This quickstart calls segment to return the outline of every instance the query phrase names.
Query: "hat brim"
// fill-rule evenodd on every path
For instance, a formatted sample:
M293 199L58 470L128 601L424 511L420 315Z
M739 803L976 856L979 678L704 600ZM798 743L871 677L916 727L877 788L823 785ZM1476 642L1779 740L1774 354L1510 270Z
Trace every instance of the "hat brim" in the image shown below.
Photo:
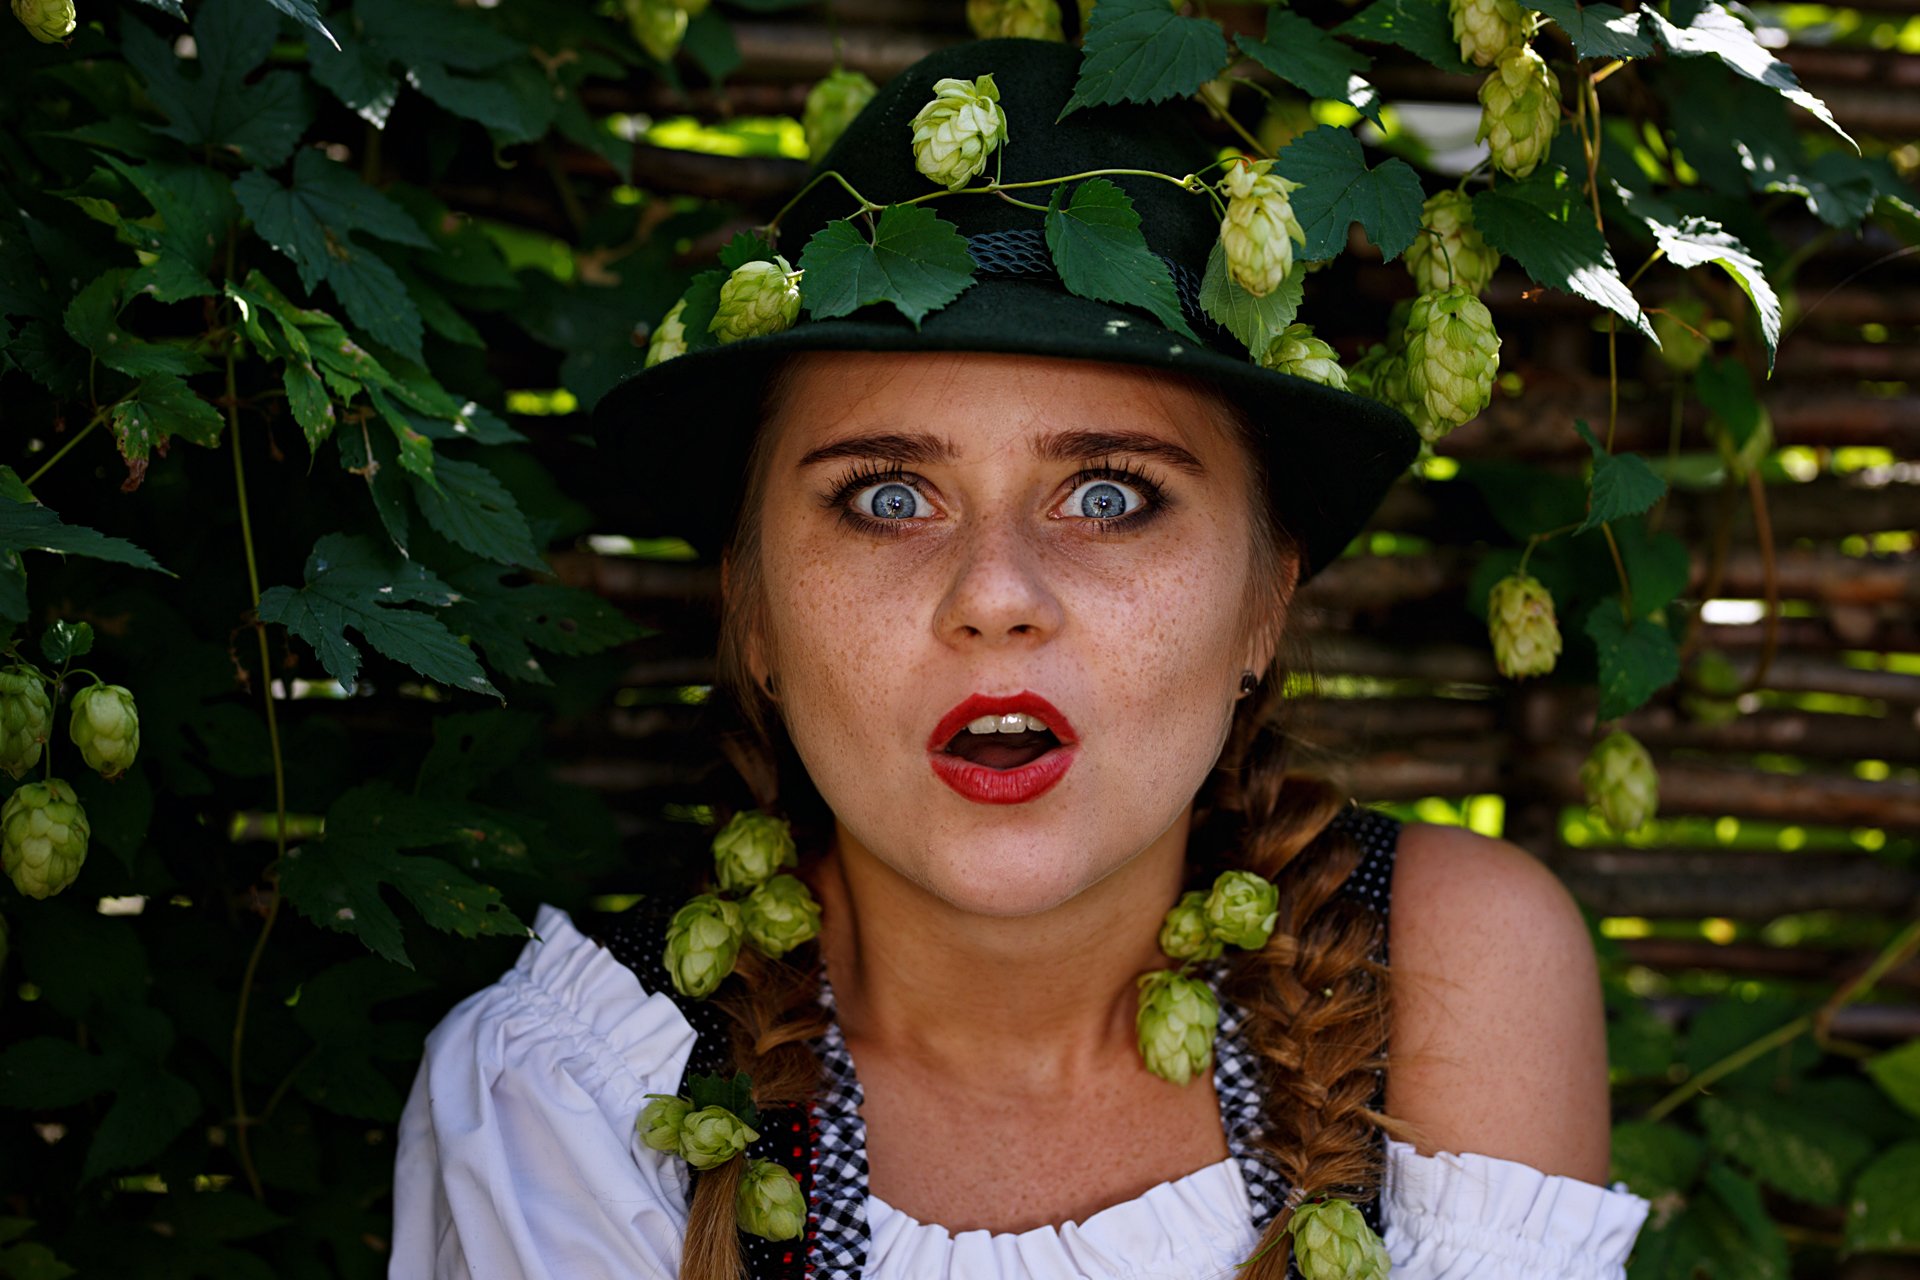
M917 331L890 309L868 308L861 317L802 322L781 333L690 351L645 370L608 392L594 411L594 435L623 491L641 494L634 533L679 535L704 554L717 556L732 533L741 478L758 421L765 379L781 357L802 351L1001 352L1126 363L1208 378L1243 408L1264 442L1270 494L1281 520L1303 543L1302 581L1341 553L1418 453L1419 435L1403 414L1375 400L1263 368L1184 338L1142 313L1068 293L1055 281L993 275L978 279L955 301L927 316Z

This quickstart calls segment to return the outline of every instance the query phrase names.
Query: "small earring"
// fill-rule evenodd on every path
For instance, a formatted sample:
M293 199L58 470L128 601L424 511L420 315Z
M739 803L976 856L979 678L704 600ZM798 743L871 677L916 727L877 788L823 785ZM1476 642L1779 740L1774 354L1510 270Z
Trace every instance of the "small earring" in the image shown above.
M1239 683L1239 689L1242 696L1252 693L1258 687L1259 679L1253 671L1247 670L1242 673Z

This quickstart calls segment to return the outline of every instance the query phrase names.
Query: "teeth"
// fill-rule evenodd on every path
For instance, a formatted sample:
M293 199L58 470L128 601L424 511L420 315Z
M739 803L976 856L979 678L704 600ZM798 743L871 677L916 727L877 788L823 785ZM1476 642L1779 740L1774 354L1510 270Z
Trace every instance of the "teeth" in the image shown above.
M983 735L999 733L1014 734L1025 732L1048 732L1050 727L1043 721L1025 713L1009 713L1001 715L987 715L970 722L966 727L967 732L977 735Z

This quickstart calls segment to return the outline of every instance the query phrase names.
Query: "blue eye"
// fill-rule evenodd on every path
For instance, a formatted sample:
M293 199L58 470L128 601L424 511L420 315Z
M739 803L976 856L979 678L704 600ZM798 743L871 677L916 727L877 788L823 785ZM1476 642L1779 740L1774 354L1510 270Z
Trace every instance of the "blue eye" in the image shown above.
M1074 490L1063 505L1068 513L1076 512L1082 517L1099 520L1112 520L1130 514L1146 505L1146 499L1131 486L1108 479L1097 479L1086 482Z
M890 482L869 487L856 497L855 506L874 518L885 520L911 520L919 515L921 500L912 488L899 482Z

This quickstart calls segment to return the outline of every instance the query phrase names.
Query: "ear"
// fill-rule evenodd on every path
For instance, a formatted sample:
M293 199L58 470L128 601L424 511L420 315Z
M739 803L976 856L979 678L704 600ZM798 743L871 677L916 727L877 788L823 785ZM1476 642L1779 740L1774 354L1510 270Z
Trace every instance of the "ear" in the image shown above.
M1297 549L1287 548L1279 554L1277 580L1268 591L1262 591L1256 605L1260 615L1250 620L1247 648L1244 657L1245 667L1264 680L1274 660L1287 624L1300 571L1300 557Z
M764 689L770 671L760 626L751 624L746 627L741 655L749 676L756 687ZM733 557L730 549L722 554L720 569L720 585L721 607L723 616L739 605L732 594L737 581L733 572Z

